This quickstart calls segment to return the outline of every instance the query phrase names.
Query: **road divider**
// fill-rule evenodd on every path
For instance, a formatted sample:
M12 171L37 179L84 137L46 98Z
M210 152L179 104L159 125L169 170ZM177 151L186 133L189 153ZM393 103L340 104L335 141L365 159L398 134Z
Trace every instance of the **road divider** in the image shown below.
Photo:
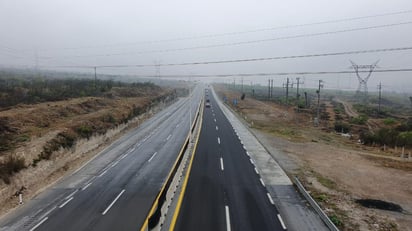
M166 196L178 169L182 161L184 154L189 146L189 142L191 141L191 136L193 132L200 117L200 110L203 104L203 99L199 104L196 112L194 117L195 117L191 125L190 130L174 163L174 164L169 173L164 184L163 185L154 201L152 206L140 230L145 231L153 229L159 222L162 215L161 212L162 207L166 200Z

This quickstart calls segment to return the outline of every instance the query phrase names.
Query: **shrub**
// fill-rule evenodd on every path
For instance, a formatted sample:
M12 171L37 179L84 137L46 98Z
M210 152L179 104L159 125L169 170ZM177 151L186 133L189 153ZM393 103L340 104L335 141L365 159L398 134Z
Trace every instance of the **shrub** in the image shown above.
M334 128L336 132L349 133L350 131L350 125L346 123L340 122L336 122L334 126Z
M25 168L26 168L25 161L25 159L21 157L8 156L4 161L0 163L0 177L6 184L10 184L10 178L13 174L17 173L21 170Z
M337 215L333 214L334 215L330 215L329 217L332 222L337 226L338 226L338 227L343 225L343 222L339 219Z
M350 123L355 124L361 125L365 125L368 119L369 118L365 115L359 115L361 116L351 118Z
M387 119L383 119L385 120L383 121L385 125L392 125L397 121L393 118L385 118Z
M83 125L79 126L76 130L77 134L78 134L83 138L87 138L87 139L91 137L93 133L93 128L88 125Z

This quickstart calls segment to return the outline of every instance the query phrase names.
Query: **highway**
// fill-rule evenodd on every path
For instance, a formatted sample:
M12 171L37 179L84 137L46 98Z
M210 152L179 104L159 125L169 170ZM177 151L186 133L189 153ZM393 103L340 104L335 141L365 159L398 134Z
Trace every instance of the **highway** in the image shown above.
M198 86L190 100L186 98L181 99L169 107L158 113L153 117L112 144L80 169L59 181L59 182L36 197L0 220L0 230L92 230L138 230L142 225L180 150L189 130L189 114L193 117L202 96L202 89ZM191 102L191 114L189 110L189 102Z
M240 140L209 90L206 99L210 100L211 107L204 110L202 127L198 144L193 161L182 203L177 218L174 230L180 231L239 230L284 230L283 221L277 210L253 161L245 150Z

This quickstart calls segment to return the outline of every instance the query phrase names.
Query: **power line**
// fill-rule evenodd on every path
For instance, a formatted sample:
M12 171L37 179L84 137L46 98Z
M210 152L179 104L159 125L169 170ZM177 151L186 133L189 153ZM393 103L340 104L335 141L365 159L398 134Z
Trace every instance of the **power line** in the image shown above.
M406 10L404 11L391 12L387 13L370 15L347 18L314 22L310 23L296 24L264 28L258 29L241 31L222 33L209 34L196 36L191 36L174 38L158 40L146 41L135 42L125 43L116 43L101 45L89 46L75 47L71 47L52 49L48 50L68 50L87 49L107 47L129 46L134 45L155 43L170 42L210 38L229 36L252 33L285 29L294 28L304 27L318 25L337 23L342 22L355 21L364 19L382 17L395 15L408 14L412 13L412 10Z
M221 74L199 75L162 75L159 77L166 78L199 78L220 77L259 77L270 76L305 75L314 75L337 74L353 74L357 72L353 71L315 71L309 72L311 71L306 71L304 72L288 72L266 73L245 73L225 74ZM405 68L401 69L387 69L375 70L374 72L386 73L389 72L412 72L412 68ZM149 78L156 77L158 76L150 75L133 75L133 77L147 77ZM359 70L358 73L369 72L367 71L363 71Z
M298 38L311 37L343 33L375 29L391 27L412 24L412 21L407 21L405 22L395 23L364 27L360 27L348 29L339 30L323 32L296 35L279 37L267 39L252 40L239 42L229 43L225 43L212 45L196 46L191 47L170 49L156 50L143 51L133 52L109 53L104 54L86 55L62 56L56 58L78 58L101 57L105 57L118 56L139 54L158 53L163 53L180 51L184 51L200 49L214 48L230 46L246 45L249 44L262 43L275 41L282 40L294 39ZM57 57L42 57L42 59L54 59Z
M373 53L386 52L403 51L412 50L412 46L410 47L384 48L380 49L356 50L352 51L336 52L328 53L310 54L300 55L284 56L268 57L254 58L244 59L224 60L210 61L188 62L181 63L149 64L144 64L122 65L89 65L91 66L86 65L82 66L83 65L75 66L52 66L50 67L63 68L90 68L94 67L105 68L121 68L134 67L138 68L145 67L170 66L182 66L199 65L220 64L231 63L250 62L265 61L278 60L289 59L304 58L321 57L334 56L347 55L360 54Z

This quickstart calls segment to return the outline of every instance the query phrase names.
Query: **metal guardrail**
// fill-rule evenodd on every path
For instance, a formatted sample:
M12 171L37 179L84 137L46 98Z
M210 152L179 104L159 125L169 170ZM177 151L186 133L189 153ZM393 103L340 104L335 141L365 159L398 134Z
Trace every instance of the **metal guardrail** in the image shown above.
M200 113L200 108L203 102L200 102L195 114L195 118L191 126L189 134L188 134L175 162L168 176L166 181L159 192L140 230L143 231L147 231L153 229L159 223L161 215L161 209L163 205L166 200L166 195L179 166L183 158L183 154L184 154L189 145L189 137L193 131L198 120Z
M318 214L322 220L331 231L339 231L339 230L335 225L323 211L317 203L310 195L306 190L299 180L298 177L295 176L294 178L294 182L300 192L310 204Z

